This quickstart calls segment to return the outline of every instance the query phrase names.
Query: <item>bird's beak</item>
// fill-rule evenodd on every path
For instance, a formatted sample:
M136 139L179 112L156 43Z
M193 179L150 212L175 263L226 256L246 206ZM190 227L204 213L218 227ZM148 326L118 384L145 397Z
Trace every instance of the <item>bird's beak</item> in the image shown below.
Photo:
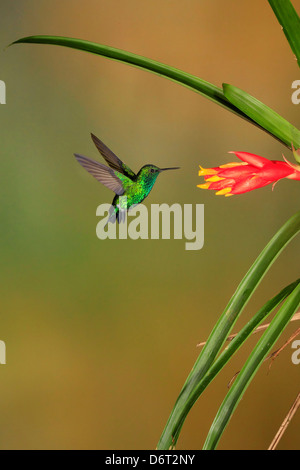
M170 168L166 168L160 169L160 172L169 170L173 170L180 169L180 167L174 167Z

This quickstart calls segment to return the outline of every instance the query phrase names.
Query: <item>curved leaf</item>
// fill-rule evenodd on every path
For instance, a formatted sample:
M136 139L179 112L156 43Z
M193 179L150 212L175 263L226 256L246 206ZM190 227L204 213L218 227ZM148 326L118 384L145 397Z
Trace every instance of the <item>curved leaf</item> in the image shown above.
M231 330L250 298L268 270L288 243L300 232L300 211L285 223L281 229L277 232L258 257L240 284L214 327L210 336L206 344L197 359L179 395L162 434L157 448L160 450L166 450L174 447L178 439L182 427L188 413L203 391L203 384L207 379L206 374L210 374L210 369Z
M278 20L289 43L292 50L296 56L298 63L299 68L300 66L300 19L290 0L268 0L270 5L274 12Z
M277 113L273 110L246 92L232 85L227 84L223 84L223 88L224 94L229 101L271 134L284 143L288 147L292 150L292 143L296 149L300 148L300 131Z
M247 388L264 360L289 322L291 318L300 306L300 284L299 284L290 295L271 322L269 327L258 342L226 396L215 418L210 430L203 448L205 450L212 450L216 448L217 444L231 417L239 402L242 398Z
M230 111L254 125L265 131L286 145L290 148L291 142L282 141L277 135L273 135L271 129L271 123L266 123L262 126L255 117L251 117L228 99L224 94L222 89L210 83L176 68L161 63L132 53L108 46L80 39L56 36L50 36L38 35L19 39L12 44L29 43L55 45L67 47L99 55L114 60L118 61L143 69L147 70L181 84L202 95L226 109Z

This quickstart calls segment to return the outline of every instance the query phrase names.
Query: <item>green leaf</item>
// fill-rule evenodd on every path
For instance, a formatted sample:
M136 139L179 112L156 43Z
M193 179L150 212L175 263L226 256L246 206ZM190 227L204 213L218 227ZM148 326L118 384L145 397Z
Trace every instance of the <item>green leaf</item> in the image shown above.
M297 234L300 230L300 211L284 224L264 249L241 282L215 326L206 344L200 354L179 395L162 434L157 448L160 450L166 450L175 446L184 422L190 410L199 397L203 390L203 381L207 380L206 374L210 372L211 367L222 347L229 333L257 287L265 275L284 248Z
M300 282L300 278L280 291L275 297L268 301L266 303L249 321L238 333L218 357L212 365L207 373L201 382L201 389L198 387L198 393L202 393L205 389L222 369L230 359L239 349L253 332L278 306L282 301L286 299Z
M268 128L260 125L225 97L222 89L204 80L175 68L147 58L128 52L108 46L95 43L89 41L72 38L53 36L32 36L17 40L12 44L28 43L43 44L63 46L103 56L107 58L125 63L154 73L169 79L182 85L200 94L215 103L230 111L254 125L272 135ZM290 142L281 141L290 148ZM267 123L269 128L272 128L271 123ZM277 135L275 138L280 140Z
M292 50L296 56L299 68L300 66L300 19L290 0L268 0L270 5L274 12L278 20L289 43Z
M233 413L259 368L262 363L271 350L274 345L294 314L300 306L300 284L299 284L290 295L278 312L261 338L253 350L241 371L238 375L220 407L211 427L204 445L203 450L211 450L215 449Z
M232 85L227 84L223 84L223 88L224 94L229 101L271 134L292 150L292 143L296 149L300 148L300 131L273 110L246 92Z
M84 40L73 38L54 36L32 36L17 40L12 44L29 43L55 45L63 46L95 54L152 72L170 79L183 85L201 94L212 101L248 120L247 116L244 116L242 112L233 105L224 97L222 89L204 80L175 68L147 58L132 53L108 46L99 44Z

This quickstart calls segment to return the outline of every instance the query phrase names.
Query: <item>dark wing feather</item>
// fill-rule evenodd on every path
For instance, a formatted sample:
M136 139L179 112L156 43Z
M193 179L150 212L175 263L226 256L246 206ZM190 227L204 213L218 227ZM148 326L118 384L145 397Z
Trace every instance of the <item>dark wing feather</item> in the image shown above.
M100 182L105 186L113 191L120 196L124 194L124 189L121 181L118 177L113 170L98 162L81 155L75 154L77 160L83 168L84 168L93 176Z
M116 156L104 143L93 134L91 134L92 139L96 147L100 153L104 158L108 164L111 168L116 170L130 178L135 177L135 173Z

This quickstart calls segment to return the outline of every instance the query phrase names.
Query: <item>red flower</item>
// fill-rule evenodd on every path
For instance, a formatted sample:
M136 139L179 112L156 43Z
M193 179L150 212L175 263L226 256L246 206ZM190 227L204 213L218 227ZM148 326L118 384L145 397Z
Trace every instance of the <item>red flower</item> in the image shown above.
M199 188L206 189L215 190L217 195L225 195L226 197L247 192L273 183L274 186L280 179L287 178L296 180L300 180L300 166L291 164L286 159L285 162L266 159L257 155L244 152L229 152L235 154L242 162L230 163L213 168L205 169L200 166L199 176L204 176L205 183L198 185Z

